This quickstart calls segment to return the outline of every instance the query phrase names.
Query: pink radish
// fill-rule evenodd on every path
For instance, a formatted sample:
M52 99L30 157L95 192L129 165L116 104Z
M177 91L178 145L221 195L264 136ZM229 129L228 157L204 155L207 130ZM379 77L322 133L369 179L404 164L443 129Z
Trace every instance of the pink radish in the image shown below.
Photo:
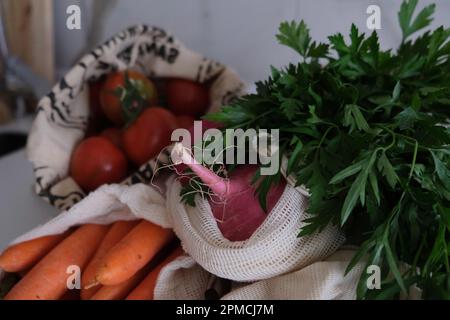
M199 163L194 159L180 142L174 146L172 153L172 161L175 163L183 163L192 169L203 182L211 189L214 194L210 200L210 205L218 226L224 237L231 241L240 241L247 240L263 222L268 214L262 209L258 200L255 194L255 187L251 182L258 167L257 165L242 165L238 167L230 174L229 179L224 179ZM271 188L267 195L267 209L269 213L276 204L281 196L285 188L285 180L276 186Z
M191 141L190 146L191 147L200 140L202 139L204 133L209 129L217 129L221 127L221 124L219 123L206 120L196 120L196 122L201 122L201 132L197 132L202 134L200 135L202 136L196 136L194 130L194 125L189 128L188 130L191 137L193 137L193 141ZM181 163L174 166L175 172L180 176L180 180L179 180L182 185L189 183L190 177L189 175L184 174L185 170L188 168L185 164Z

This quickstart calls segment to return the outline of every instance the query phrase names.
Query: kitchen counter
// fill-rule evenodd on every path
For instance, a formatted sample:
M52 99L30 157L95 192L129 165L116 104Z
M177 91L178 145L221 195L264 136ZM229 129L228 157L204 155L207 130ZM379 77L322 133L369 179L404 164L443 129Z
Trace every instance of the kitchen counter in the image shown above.
M13 240L20 235L42 223L46 222L58 213L58 211L36 195L33 188L34 180L34 176L31 163L26 159L25 150L21 149L0 158L0 251ZM31 121L30 119L25 119L0 127L0 132L10 131L21 132L27 132Z

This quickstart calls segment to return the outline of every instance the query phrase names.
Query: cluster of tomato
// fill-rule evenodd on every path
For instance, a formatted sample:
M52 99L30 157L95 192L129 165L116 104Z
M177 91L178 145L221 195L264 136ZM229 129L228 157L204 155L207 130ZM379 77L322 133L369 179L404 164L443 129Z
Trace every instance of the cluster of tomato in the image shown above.
M110 74L102 81L90 83L90 103L91 117L87 137L78 144L72 155L70 166L70 175L84 191L89 192L104 184L121 182L131 170L135 169L158 155L164 147L170 144L171 134L176 128L190 128L195 120L206 112L209 104L209 95L207 86L189 80L173 78L152 80L138 72L129 70Z

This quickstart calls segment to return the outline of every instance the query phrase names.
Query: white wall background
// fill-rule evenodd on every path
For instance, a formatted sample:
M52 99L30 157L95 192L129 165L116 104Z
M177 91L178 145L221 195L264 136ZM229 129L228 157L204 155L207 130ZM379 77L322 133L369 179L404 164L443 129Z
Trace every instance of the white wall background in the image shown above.
M310 27L313 39L325 41L327 36L338 31L347 34L352 22L366 32L370 32L366 26L366 9L372 3L380 6L382 15L381 24L382 28L379 33L383 48L395 47L399 42L401 35L397 20L397 13L402 0L55 0L55 28L57 65L61 73L73 64L82 52L87 50L84 46L91 36L91 42L100 42L131 25L142 23L159 26L173 33L190 48L209 57L231 66L248 82L264 79L268 73L270 65L281 66L290 61L296 61L296 56L292 51L277 44L275 37L279 23L284 20L304 19ZM450 0L420 0L419 7L433 2L437 4L434 26L443 25L450 26ZM71 4L79 4L82 10L82 31L70 31L66 29L66 7ZM91 33L88 28L93 17L100 24ZM94 7L108 6L104 16L95 11Z

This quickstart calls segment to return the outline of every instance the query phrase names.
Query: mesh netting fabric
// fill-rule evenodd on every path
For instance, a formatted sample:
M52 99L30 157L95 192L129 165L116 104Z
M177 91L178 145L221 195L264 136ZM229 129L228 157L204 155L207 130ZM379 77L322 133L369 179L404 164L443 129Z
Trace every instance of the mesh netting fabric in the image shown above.
M182 203L180 195L181 186L179 182L173 179L169 184L166 197L167 209L177 236L181 239L183 247L188 254L206 270L220 277L236 281L250 282L270 278L299 269L317 261L324 259L336 251L344 241L344 237L337 227L329 226L320 232L308 236L298 237L298 233L304 224L303 220L309 217L306 211L308 203L307 197L288 185L278 202L263 223L247 241L232 242L223 237L213 216L207 200L197 195L195 208Z

